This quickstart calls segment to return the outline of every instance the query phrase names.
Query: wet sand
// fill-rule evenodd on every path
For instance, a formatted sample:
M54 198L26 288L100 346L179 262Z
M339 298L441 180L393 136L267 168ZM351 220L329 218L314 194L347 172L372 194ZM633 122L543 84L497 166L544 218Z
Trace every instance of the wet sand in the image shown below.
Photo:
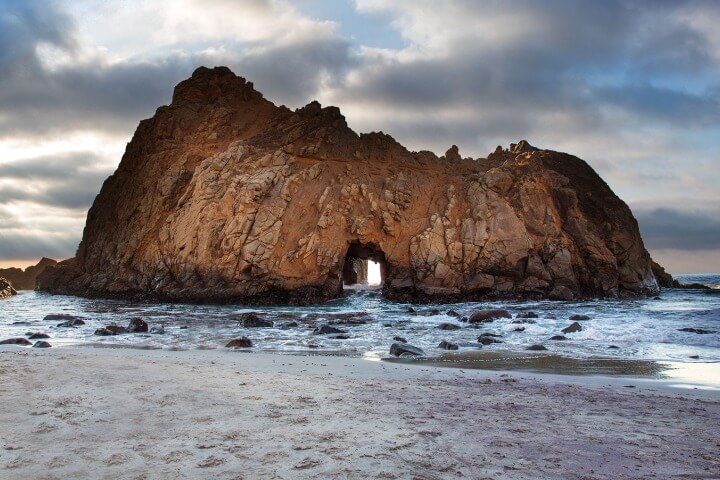
M94 478L132 479L211 478L494 478L498 479L563 478L720 478L717 427L720 422L720 393L712 390L673 389L664 381L624 377L562 375L398 364L339 357L307 357L224 351L171 351L119 349L61 348L42 351L9 347L0 349L0 425L0 478L27 479Z

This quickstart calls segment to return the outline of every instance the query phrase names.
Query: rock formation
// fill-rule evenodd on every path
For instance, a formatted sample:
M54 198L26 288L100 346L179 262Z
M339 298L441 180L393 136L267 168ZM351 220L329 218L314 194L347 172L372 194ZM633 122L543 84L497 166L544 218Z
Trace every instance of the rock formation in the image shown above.
M54 260L43 257L36 265L27 267L24 271L19 268L12 268L0 269L0 276L8 279L17 290L34 290L37 276L48 266L53 266L58 263Z
M105 182L88 215L84 235L75 258L45 270L38 280L38 288L51 292L96 296L139 296L180 301L267 303L309 303L322 301L341 295L344 265L357 259L380 261L385 297L413 301L449 301L496 297L567 298L632 296L657 293L658 287L635 220L628 208L584 161L570 155L536 148L523 141L479 159L461 158L456 146L439 158L428 151L410 152L384 133L355 134L336 107L323 108L315 101L295 111L270 103L246 81L226 68L200 68L175 88L171 105L160 107L153 118L141 122L115 173Z
M16 290L15 290L11 284L7 279L0 277L0 299L4 299L17 294Z

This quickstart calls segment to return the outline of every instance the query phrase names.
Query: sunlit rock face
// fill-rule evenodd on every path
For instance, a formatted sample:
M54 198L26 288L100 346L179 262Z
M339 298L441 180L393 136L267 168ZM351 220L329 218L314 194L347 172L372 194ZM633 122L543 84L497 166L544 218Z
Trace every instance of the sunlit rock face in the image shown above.
M51 292L96 296L142 296L180 301L270 303L314 303L337 297L342 291L344 263L368 258L381 263L384 296L411 301L450 301L497 297L548 297L561 299L654 294L658 288L635 220L628 208L584 161L570 155L534 148L524 141L480 159L461 158L456 146L439 158L430 152L410 152L385 133L355 134L336 107L322 108L316 101L295 112L266 100L250 84L226 68L202 68L176 87L171 105L159 108L153 118L141 122L116 172L107 180L89 212L83 239L75 258L48 269L38 279L39 288Z

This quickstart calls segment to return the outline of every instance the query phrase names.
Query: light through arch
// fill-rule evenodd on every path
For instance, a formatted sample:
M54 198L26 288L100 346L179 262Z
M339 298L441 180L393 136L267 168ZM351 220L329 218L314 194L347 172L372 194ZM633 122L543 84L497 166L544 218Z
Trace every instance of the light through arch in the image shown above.
M381 272L381 267L379 262L372 261L371 259L367 261L368 270L367 279L368 285L379 285L382 283Z

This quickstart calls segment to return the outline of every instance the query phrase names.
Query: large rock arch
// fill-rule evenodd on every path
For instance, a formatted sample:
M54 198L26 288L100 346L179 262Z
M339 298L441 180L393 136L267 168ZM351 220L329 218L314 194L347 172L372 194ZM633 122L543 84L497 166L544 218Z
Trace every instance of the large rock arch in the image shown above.
M116 172L107 180L89 212L83 238L75 258L47 270L38 280L38 287L49 292L109 296L139 295L181 301L230 301L254 303L311 303L339 295L346 252L354 241L381 249L387 269L383 291L387 297L415 301L443 301L504 296L569 298L653 294L658 288L632 212L584 161L569 155L535 148L523 141L504 150L499 148L486 159L461 159L455 146L440 158L429 152L409 152L388 135L377 133L358 135L349 128L338 109L313 102L296 111L271 104L246 81L225 68L200 68L176 87L171 105L159 108L153 118L141 122Z

